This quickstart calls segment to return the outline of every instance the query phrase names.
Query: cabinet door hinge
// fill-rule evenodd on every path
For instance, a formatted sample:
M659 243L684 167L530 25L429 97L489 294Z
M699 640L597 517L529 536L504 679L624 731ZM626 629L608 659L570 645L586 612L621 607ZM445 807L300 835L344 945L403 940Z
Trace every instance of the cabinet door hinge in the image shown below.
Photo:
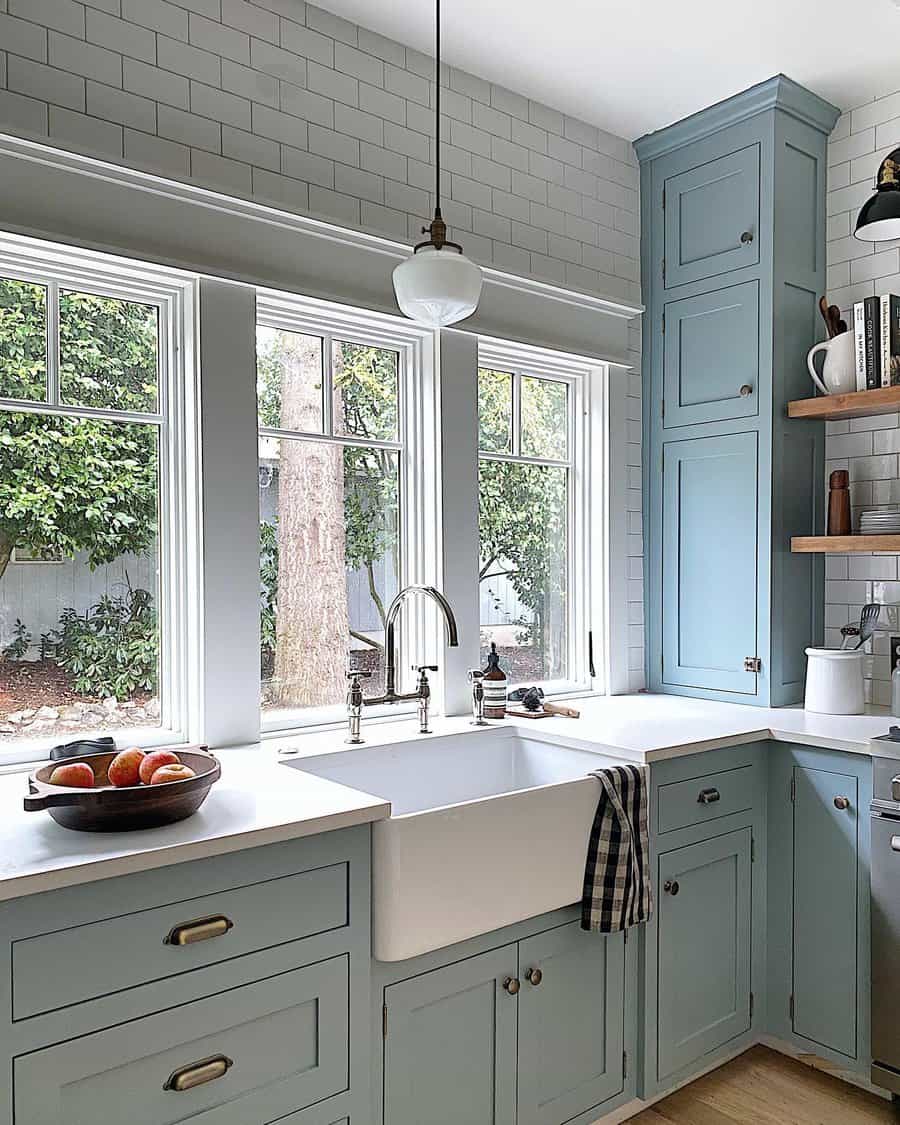
M662 276L663 282L665 282L666 272L666 261L664 257L662 260Z
M662 193L662 209L665 210L666 206L666 190L664 186Z
M665 334L666 330L666 315L664 311L662 314L662 319L661 326L662 334Z
M623 1078L627 1078L628 1070L628 1056L627 1051L623 1051Z
M665 417L665 401L663 398L661 406L661 413L663 420Z
M789 1017L793 1023L794 1017L795 1005L794 1000L794 996L792 993L789 998Z
M755 837L751 833L751 842L750 855L751 863L754 863L756 859Z
M754 995L751 991L749 998L749 1013L751 1021L752 1021L754 1013Z
M790 799L793 804L796 799L796 778L792 775L790 783Z
M388 1008L386 1003L383 1004L382 1021L382 1029L383 1039L386 1040L388 1033Z
M627 945L628 941L628 930L627 928L623 930L623 944Z

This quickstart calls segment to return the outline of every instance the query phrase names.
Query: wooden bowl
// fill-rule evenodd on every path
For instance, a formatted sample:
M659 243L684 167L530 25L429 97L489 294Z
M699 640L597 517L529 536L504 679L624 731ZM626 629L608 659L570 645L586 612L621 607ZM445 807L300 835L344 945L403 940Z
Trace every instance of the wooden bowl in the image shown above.
M94 771L99 788L87 789L50 784L50 775L60 763L55 761L39 767L29 775L29 794L24 799L25 811L48 811L53 819L63 827L80 831L108 832L137 830L169 824L186 818L196 812L221 774L219 762L201 746L185 749L173 748L182 763L195 771L196 777L150 786L110 787L106 773L115 753L84 754L67 760L88 763Z

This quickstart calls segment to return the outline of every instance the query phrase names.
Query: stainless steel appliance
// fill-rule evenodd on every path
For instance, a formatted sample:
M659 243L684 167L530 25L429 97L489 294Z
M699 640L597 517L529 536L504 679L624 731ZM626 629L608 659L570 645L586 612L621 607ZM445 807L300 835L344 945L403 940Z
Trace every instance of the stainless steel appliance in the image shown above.
M872 1011L872 1056L871 1079L873 1083L891 1091L895 1102L900 1102L900 761L874 757L873 798L871 809L871 850L872 858L871 881L872 977L871 989Z

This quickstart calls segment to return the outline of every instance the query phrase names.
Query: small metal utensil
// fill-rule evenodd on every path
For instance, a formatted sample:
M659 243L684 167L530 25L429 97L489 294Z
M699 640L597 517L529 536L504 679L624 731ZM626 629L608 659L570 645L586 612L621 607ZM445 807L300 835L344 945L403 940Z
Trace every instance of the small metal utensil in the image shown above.
M871 603L864 606L862 612L859 625L859 640L854 650L858 650L867 641L871 638L875 631L880 613L881 605L878 603Z

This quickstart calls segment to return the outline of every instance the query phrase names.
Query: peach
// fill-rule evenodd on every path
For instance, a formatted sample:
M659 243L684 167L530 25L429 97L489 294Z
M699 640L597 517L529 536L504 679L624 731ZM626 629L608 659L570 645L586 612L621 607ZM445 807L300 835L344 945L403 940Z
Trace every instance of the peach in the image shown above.
M110 762L107 772L108 780L113 787L123 787L136 786L140 784L140 771L145 756L143 751L137 748L131 748L119 752Z
M92 788L95 784L95 777L92 767L86 762L68 762L55 768L50 775L49 782L55 785L83 788Z
M183 764L177 763L162 766L153 773L150 782L151 785L156 785L185 780L195 776L195 772L189 767Z
M140 781L150 785L152 777L156 770L164 766L179 764L180 760L177 754L168 750L159 750L146 753L140 765Z

